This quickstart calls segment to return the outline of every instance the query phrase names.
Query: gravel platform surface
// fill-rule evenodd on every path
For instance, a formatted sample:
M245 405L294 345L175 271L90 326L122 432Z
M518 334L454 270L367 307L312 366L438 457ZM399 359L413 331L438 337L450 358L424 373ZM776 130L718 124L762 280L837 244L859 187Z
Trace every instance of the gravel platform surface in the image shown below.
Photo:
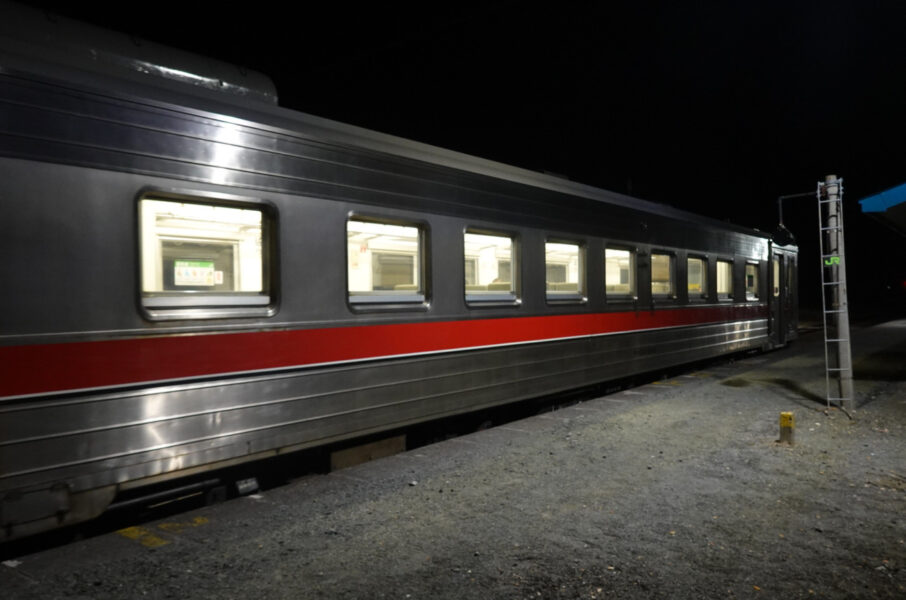
M404 599L470 598L906 598L906 320L853 330L856 388L861 405L851 416L825 408L822 333L808 331L791 348L715 365L325 475L311 475L261 493L7 560L0 567L0 597L5 598L384 598ZM793 411L796 421L795 446L778 444L780 411Z

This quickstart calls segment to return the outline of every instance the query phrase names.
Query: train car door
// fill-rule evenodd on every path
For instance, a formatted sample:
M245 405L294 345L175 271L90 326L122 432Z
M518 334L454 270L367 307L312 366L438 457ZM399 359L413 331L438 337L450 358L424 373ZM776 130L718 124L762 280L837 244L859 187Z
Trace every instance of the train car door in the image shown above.
M798 286L797 253L795 248L787 248L771 245L770 277L771 291L769 299L769 307L771 326L771 346L779 347L798 337Z

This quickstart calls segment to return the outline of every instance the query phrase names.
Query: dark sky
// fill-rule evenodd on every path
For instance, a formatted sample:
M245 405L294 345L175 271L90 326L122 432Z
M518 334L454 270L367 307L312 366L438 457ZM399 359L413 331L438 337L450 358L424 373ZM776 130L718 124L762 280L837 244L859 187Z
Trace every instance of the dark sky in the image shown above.
M775 228L777 195L814 190L816 181L831 172L845 178L845 198L854 234L872 236L880 227L859 214L856 200L906 181L906 10L901 0L650 2L642 1L530 3L512 0L446 3L277 3L264 1L230 9L225 4L161 1L144 4L124 3L102 8L90 3L33 0L30 4L54 8L64 15L253 68L272 76L285 107L523 167L567 176L575 180L766 230ZM814 201L789 204L786 220L801 241L817 239Z

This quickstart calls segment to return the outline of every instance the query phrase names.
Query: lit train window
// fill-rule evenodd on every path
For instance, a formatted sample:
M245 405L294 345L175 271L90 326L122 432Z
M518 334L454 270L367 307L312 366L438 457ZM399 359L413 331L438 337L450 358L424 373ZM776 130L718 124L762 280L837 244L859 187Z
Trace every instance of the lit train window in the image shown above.
M272 303L267 264L270 222L263 208L255 205L226 205L188 201L161 197L143 197L139 202L141 282L141 304L153 318L201 318L255 315Z
M515 302L518 298L515 275L517 273L513 237L486 233L466 232L464 238L465 293L467 302Z
M584 299L584 252L580 245L574 243L552 242L545 242L545 257L546 291L548 300L557 300L580 301Z
M704 299L708 297L707 276L707 262L704 258L690 257L687 260L687 285L688 297L690 301Z
M774 257L773 262L773 275L772 279L773 283L773 297L780 297L780 261L779 257Z
M618 300L622 297L636 297L635 252L627 249L613 248L605 248L605 288L608 298Z
M347 266L349 302L354 303L379 303L424 302L425 298L421 228L415 226L365 220L350 219L347 223Z
M718 297L721 299L733 299L733 262L722 260L718 260L716 267L716 284Z
M745 267L746 300L756 300L759 298L758 285L758 263L747 263Z
M653 296L658 297L670 297L675 295L675 279L674 256L666 254L651 253L651 291Z

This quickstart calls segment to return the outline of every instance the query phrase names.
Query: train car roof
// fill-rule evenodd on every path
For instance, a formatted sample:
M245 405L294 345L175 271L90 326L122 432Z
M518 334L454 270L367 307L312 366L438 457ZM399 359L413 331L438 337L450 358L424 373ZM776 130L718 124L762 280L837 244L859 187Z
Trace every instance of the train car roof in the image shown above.
M663 204L614 192L566 179L295 111L278 105L276 89L271 80L261 73L156 44L19 5L0 2L5 19L0 19L0 73L32 74L123 98L175 106L179 110L203 113L207 117L325 143L363 149L614 205L631 210L767 238L772 237L768 233L704 216Z

